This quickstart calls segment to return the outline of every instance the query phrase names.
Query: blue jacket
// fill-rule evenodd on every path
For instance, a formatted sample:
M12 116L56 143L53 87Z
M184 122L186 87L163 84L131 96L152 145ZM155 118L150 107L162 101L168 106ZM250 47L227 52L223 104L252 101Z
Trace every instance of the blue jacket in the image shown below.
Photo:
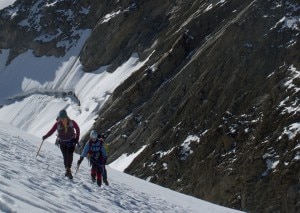
M100 155L104 159L108 158L107 157L106 150L105 151L104 141L103 143L102 139L97 139L94 143L92 140L88 140L81 154L81 157L87 157L88 153L91 153L92 155L91 157L95 159L98 159Z

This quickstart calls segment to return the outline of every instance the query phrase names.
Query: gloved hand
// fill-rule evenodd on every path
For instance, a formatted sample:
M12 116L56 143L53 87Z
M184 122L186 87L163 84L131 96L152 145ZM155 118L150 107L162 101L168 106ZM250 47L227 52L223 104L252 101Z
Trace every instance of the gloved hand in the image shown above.
M87 159L90 159L92 155L92 152L89 152L87 155Z
M80 149L81 148L81 144L79 143L76 144L76 149Z
M83 161L83 157L79 157L81 158L77 161L77 166L79 167L82 161Z
M60 147L60 145L59 140L56 140L55 145L59 147Z
M71 143L78 144L78 140L79 142L78 138L74 138L70 141L73 142Z
M42 140L45 140L47 137L46 136L42 136Z
M107 161L107 158L103 158L103 165L106 165Z

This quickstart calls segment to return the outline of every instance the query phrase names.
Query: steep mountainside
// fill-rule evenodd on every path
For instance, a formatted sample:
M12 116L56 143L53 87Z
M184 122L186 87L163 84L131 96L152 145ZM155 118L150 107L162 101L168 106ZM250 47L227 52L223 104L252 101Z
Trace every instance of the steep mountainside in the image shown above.
M31 48L37 56L46 55L62 56L77 38L76 29L93 28L92 33L81 52L80 60L87 72L92 72L102 66L109 65L111 72L130 57L134 53L138 53L141 61L148 59L147 63L117 88L101 110L94 127L101 132L111 131L106 140L110 145L110 163L123 154L136 152L146 145L146 147L125 171L130 174L202 199L249 212L300 212L300 206L300 112L299 108L300 78L300 3L296 0L244 0L157 1L130 0L118 1L27 1L17 0L14 6L1 11L0 28L0 49L10 48L10 57L7 64L17 55ZM30 9L46 2L48 6L39 7L35 14L29 13ZM36 21L41 20L28 29L27 23ZM29 17L26 23L24 17ZM64 18L61 14L69 15Z

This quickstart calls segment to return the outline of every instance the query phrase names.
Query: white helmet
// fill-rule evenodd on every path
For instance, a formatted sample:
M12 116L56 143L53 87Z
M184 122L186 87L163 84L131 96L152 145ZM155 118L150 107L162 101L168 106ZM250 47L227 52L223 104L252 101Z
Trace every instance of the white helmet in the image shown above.
M90 138L93 139L97 139L98 137L98 133L94 130L93 129L90 133Z

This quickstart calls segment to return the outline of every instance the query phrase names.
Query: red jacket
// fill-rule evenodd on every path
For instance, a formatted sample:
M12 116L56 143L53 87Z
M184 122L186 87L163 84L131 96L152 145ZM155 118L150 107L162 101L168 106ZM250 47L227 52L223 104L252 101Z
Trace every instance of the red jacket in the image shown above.
M48 138L50 136L57 130L58 134L58 139L60 139L62 141L69 141L73 139L74 137L78 142L80 135L80 130L78 124L73 120L68 119L67 127L67 131L65 131L65 129L63 126L62 122L58 120L53 126L50 130L44 137L44 138Z

